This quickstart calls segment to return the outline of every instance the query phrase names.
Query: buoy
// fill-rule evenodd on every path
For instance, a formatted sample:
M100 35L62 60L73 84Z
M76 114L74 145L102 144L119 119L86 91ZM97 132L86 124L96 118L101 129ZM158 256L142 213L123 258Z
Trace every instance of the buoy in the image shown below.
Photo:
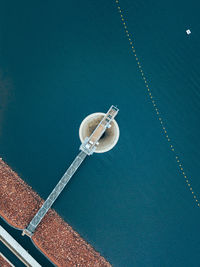
M190 35L191 34L191 30L189 29L186 30L187 35Z

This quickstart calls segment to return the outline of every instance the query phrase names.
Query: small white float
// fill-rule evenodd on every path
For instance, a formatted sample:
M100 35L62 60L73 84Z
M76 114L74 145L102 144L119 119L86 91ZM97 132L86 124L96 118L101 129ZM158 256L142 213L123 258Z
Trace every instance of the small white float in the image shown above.
M187 35L190 35L191 34L191 30L189 29L186 30Z

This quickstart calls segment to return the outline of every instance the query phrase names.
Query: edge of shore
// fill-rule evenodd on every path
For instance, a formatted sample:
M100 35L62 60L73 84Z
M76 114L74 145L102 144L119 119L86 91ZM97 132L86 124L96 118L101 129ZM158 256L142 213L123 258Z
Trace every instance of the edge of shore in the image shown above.
M58 266L82 266L111 267L110 263L105 260L99 253L95 251L93 247L84 240L78 233L73 230L71 226L64 221L53 209L50 209L38 226L32 238L34 244L46 257L52 261L52 263ZM44 202L36 192L26 183L0 158L0 201L1 205L0 210L0 214L3 219L13 227L19 230L25 229L33 217Z

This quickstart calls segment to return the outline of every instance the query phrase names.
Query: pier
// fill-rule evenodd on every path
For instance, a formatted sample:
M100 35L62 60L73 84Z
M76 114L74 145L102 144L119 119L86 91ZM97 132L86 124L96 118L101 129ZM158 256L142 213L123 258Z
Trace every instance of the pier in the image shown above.
M113 121L119 110L118 108L112 105L108 111L98 125L91 135L90 137L86 137L83 143L80 147L80 150L84 151L87 155L92 155L98 145L98 142L106 130L106 129L111 127L111 122Z
M51 207L64 188L67 184L76 171L83 161L87 155L82 151L81 151L72 163L60 180L56 186L50 194L42 206L31 221L28 226L23 232L23 236L25 234L31 237L35 230L38 225L42 219Z
M38 225L51 207L71 178L79 167L86 157L88 155L92 155L95 151L95 150L99 143L98 142L106 130L106 129L111 127L111 122L113 121L119 110L118 108L112 105L108 111L98 125L90 136L85 138L84 142L81 144L80 149L81 150L70 166L60 180L48 197L34 217L29 224L27 228L23 230L23 235L25 234L31 237L33 234Z

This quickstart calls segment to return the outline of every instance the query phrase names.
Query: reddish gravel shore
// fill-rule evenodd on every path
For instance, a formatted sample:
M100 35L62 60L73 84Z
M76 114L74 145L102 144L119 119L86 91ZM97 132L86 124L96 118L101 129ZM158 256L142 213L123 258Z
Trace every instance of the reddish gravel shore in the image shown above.
M0 266L3 267L10 267L13 265L10 265L8 261L0 254Z
M111 266L108 262L85 241L53 210L49 210L32 237L32 239L36 246L53 262L58 266L77 266L106 267ZM1 158L0 160L0 215L10 224L15 227L22 229L26 228L26 227L44 201L7 165L5 163Z

